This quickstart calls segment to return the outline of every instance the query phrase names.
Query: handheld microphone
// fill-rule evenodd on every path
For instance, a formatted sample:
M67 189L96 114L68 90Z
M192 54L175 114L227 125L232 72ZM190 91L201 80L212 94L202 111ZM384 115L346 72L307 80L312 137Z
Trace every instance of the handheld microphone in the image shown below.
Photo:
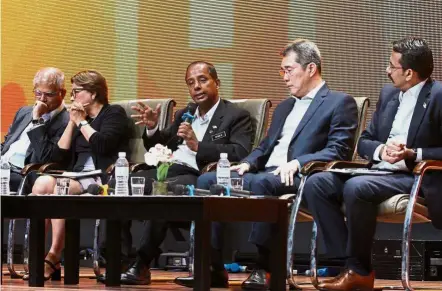
M214 184L210 186L210 191L212 195L221 195L238 197L247 198L251 198L249 197L254 194L251 191L241 190L234 189L230 187L228 188L222 185L217 184Z
M186 111L182 116L181 118L182 122L192 123L194 116L193 116L197 108L197 104L193 103L189 103L186 108L185 111ZM177 142L177 144L182 144L184 140L183 139L182 137L178 137Z

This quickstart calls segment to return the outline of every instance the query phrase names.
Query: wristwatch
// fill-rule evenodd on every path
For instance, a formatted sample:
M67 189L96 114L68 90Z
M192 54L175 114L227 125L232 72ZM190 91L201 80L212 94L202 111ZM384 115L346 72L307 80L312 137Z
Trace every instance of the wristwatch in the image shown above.
M82 126L85 126L89 124L88 121L84 120L80 122L78 126L78 127L80 130Z
M37 119L32 119L32 124L35 125L39 125L44 124L44 119L41 117Z

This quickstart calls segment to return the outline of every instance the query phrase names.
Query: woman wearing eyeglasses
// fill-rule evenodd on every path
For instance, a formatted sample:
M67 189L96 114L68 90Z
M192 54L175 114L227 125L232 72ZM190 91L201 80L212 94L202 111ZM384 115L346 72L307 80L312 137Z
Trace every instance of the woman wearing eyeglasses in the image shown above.
M108 104L108 90L106 80L98 71L86 70L75 74L71 79L72 86L71 97L72 104L69 109L70 120L52 155L52 160L64 166L68 171L81 172L100 170L105 173L107 168L117 160L119 151L128 153L129 129L129 120L122 106ZM47 223L52 222L52 246L45 259L45 280L51 279L55 280L60 278L60 265L61 253L64 246L65 228L65 223L63 219L48 219ZM100 184L107 181L107 177L103 173L102 175L70 180L68 193L72 195L84 193L90 184ZM33 194L55 193L56 180L53 176L46 175L38 178L33 187Z

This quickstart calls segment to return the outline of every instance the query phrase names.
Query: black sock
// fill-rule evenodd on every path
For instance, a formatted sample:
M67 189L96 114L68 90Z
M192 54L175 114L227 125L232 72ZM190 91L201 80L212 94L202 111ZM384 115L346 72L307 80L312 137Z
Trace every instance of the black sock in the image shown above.
M270 272L270 262L269 264L270 258L270 251L265 247L264 246L256 245L258 249L258 254L257 265L258 269L264 269L265 271Z

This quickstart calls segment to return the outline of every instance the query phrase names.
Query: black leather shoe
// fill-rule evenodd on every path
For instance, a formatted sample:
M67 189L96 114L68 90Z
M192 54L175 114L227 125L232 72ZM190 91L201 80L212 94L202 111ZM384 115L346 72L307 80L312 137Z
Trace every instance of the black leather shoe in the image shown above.
M270 286L270 273L269 273L264 270L260 269L258 270L254 270L248 278L243 282L241 286L243 289L250 290L268 290Z
M214 288L227 288L229 287L228 278L228 274L226 270L221 270L223 271L211 271L211 287ZM191 288L193 288L194 284L194 280L193 276L190 276L186 277L179 277L175 278L174 283L183 286Z
M120 277L121 284L132 285L149 285L151 282L151 273L149 267L148 267L139 259L137 259L129 268L126 272L121 274L121 279Z
M127 260L123 260L121 263L121 273L123 273L127 271L129 267L130 266L128 261ZM97 282L104 283L105 283L106 279L106 275L104 274L100 274L100 275L96 277Z

